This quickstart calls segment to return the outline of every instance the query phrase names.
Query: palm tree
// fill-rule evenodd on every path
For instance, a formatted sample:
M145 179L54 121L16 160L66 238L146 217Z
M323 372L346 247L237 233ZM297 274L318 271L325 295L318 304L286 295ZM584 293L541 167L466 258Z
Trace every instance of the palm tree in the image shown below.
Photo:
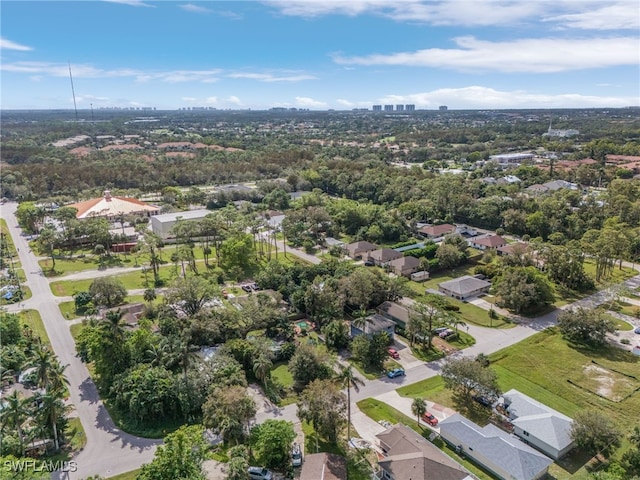
M363 331L365 327L367 322L369 322L368 318L367 317L367 310L364 308L359 308L355 314L356 315L352 322L353 326Z
M49 423L51 426L54 439L54 443L56 451L60 449L59 442L58 430L57 428L59 419L63 416L67 409L62 399L63 393L61 389L48 390L45 394L40 394L37 396L38 408L38 413L42 420L42 423Z
M51 380L51 373L55 367L56 359L52 351L47 347L37 342L33 351L33 358L29 364L31 366L36 368L35 375L36 373L36 383L38 387L46 389L49 387Z
M347 413L348 417L347 428L347 442L350 438L351 412L350 391L352 387L357 393L359 390L359 386L364 385L364 381L355 375L351 365L347 365L342 367L338 373L333 377L342 387L347 389Z
M29 405L26 400L19 396L18 391L14 390L5 400L4 408L0 412L0 423L2 427L9 426L13 431L17 432L20 446L21 456L24 456L24 439L23 426L30 413Z
M415 398L412 403L411 409L413 414L417 416L418 421L419 426L420 424L420 420L422 416L426 413L426 403L424 399L420 398Z
M266 379L270 376L270 372L273 364L269 358L263 354L258 355L253 364L253 370L255 375L257 379L264 383Z
M64 373L68 365L63 365L56 361L52 367L49 373L49 385L48 389L64 391L65 385L70 384Z

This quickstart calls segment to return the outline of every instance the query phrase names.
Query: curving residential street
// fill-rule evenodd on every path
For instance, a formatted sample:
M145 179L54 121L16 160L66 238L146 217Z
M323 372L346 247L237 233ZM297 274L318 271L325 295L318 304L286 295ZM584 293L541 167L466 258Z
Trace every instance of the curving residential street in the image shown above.
M49 282L43 274L34 255L30 254L27 240L22 235L15 216L16 203L8 203L2 206L1 215L6 221L15 245L26 276L26 283L33 293L32 298L21 303L20 309L35 309L40 313L52 346L62 365L67 365L66 374L69 381L70 398L85 431L87 442L86 446L74 459L77 463L77 471L53 476L56 478L81 479L97 474L107 477L139 468L143 464L152 460L158 441L134 436L121 431L115 426L99 395L86 366L76 355L75 344L69 329L69 323L61 314L56 300L49 287Z

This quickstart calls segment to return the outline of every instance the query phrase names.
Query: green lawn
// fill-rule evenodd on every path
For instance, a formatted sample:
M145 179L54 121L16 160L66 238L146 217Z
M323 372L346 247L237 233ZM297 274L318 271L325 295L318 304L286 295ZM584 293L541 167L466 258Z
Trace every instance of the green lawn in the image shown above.
M271 381L282 387L278 394L279 397L278 406L284 406L295 403L298 399L298 397L293 389L294 380L292 374L288 371L288 362L276 362L271 372ZM267 385L267 388L272 388L271 386Z
M138 260L135 255L121 254L116 254L101 257L93 254L82 255L71 257L55 258L55 270L52 270L53 261L49 258L40 260L39 265L47 277L55 277L90 270L97 270L114 269L126 267L142 266L142 260Z
M77 323L79 324L74 324L70 326L70 333L75 340L85 326L81 323Z
M424 295L427 289L432 289L437 290L439 283L457 278L464 275L473 275L474 273L475 264L471 264L467 263L452 270L441 271L433 273L428 280L421 282L408 281L406 284L414 293L413 297Z
M24 310L19 313L20 319L22 323L28 326L35 334L39 336L43 343L49 345L50 341L47 333L39 313L37 310Z
M135 480L140 472L141 472L141 468L136 470L128 472L118 475L112 477L108 477L109 480Z
M87 291L94 279L85 279L81 280L63 280L51 282L50 287L54 295L59 296L71 296L80 291ZM142 271L136 271L113 276L122 282L127 290L144 289L153 282L153 274L149 270L146 274ZM160 268L160 278L167 284L173 276L173 266L165 266Z
M418 425L417 421L408 417L394 408L384 403L374 399L370 398L356 402L361 411L377 422L381 420L387 420L393 424L400 423L405 424L424 437L428 438L432 431L426 426L422 424ZM492 480L494 477L477 466L459 455L443 441L438 438L432 443L468 470L482 480Z
M83 448L86 444L86 436L83 428L81 424L80 419L76 417L68 420L66 432L65 433L74 452L78 451Z

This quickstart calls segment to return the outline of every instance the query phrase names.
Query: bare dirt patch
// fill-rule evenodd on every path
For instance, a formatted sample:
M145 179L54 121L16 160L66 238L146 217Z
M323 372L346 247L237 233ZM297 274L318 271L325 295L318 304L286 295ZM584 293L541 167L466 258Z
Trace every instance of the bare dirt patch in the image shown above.
M572 383L599 396L614 402L620 402L636 391L640 387L640 383L635 379L593 363L584 366L581 372L575 377L571 379Z

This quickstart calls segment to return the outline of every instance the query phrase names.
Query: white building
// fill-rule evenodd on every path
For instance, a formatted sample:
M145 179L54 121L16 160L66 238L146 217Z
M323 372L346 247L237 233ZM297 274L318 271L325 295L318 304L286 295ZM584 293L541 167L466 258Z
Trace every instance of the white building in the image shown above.
M169 240L173 238L171 231L178 219L189 221L198 221L202 219L212 211L203 209L201 210L194 210L164 214L151 217L151 225L152 231L162 239L165 240Z

